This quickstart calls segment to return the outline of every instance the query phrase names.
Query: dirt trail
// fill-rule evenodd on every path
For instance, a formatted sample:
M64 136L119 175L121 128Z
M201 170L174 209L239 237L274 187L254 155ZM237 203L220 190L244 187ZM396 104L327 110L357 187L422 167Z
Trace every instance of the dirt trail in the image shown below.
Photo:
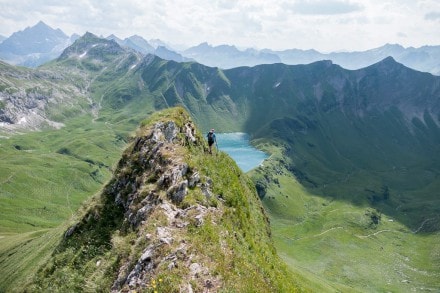
M363 239L378 235L378 234L386 232L397 232L393 230L385 229L387 230L381 230L371 234L367 235L356 235L356 237Z

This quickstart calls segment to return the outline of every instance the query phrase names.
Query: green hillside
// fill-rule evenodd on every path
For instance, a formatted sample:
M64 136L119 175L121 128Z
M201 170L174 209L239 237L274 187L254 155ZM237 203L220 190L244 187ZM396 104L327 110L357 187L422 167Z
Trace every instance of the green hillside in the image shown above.
M434 207L429 208L422 198L396 207L395 211L384 213L382 204L373 205L367 200L353 204L344 198L346 194L344 189L332 196L325 196L319 188L312 189L304 187L286 168L278 163L284 159L275 150L269 160L264 163L264 168L259 168L251 172L261 194L264 190L263 204L268 212L278 253L294 271L299 272L310 281L319 284L329 284L342 292L392 292L435 291L440 288L439 275L440 238L438 233L425 231L436 220L435 215L423 222L413 230L390 214L408 215L417 211L421 214L420 206L425 205L426 213L435 212L436 193L426 195L422 190L413 195L415 199L417 195L430 196ZM364 180L368 180L368 174L364 172Z

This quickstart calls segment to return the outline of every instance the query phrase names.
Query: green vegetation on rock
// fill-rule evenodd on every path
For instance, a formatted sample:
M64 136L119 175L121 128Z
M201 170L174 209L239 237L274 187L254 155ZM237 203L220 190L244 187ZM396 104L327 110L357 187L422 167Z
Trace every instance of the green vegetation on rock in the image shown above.
M200 292L203 288L233 292L293 292L298 290L291 274L277 256L271 238L267 219L252 182L235 164L224 152L211 157L206 151L207 146L195 127L195 142L185 136L186 125L195 126L181 107L154 115L140 130L120 160L114 176L99 195L89 202L78 222L72 225L48 261L38 273L33 283L27 290L58 292L92 290L129 289L152 291L156 288L168 292L179 292L184 286Z

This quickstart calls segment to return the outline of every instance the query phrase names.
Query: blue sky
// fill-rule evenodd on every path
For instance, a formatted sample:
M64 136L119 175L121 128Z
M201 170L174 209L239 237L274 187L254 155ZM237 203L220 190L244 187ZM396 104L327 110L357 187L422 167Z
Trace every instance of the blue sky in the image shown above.
M375 48L388 43L417 47L425 45L440 45L440 0L289 0L281 0L277 1L265 0L239 1L235 0L159 0L83 0L69 1L47 0L0 0L0 34L6 36L42 21L54 28L59 28L69 35L75 33L82 35L87 31L107 37L111 33L123 38L136 34L148 39L158 38L173 44L179 44L189 47L205 41L213 45L228 44L243 48L251 47L255 48L286 49L292 48L307 49L316 49L322 52L339 51L359 51Z

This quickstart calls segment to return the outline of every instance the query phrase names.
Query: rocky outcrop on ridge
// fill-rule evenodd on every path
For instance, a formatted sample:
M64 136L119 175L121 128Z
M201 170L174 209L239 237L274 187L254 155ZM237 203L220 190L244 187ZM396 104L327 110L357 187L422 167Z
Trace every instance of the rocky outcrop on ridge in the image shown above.
M184 279L188 280L187 284L181 284L184 291L192 292L192 286L189 281L197 278L199 283L211 289L222 282L211 274L209 268L197 257L189 252L185 233L188 226L192 223L196 226L200 225L208 215L215 218L221 213L219 209L198 204L187 207L181 207L177 204L182 202L190 189L201 189L207 197L212 196L209 178L201 177L198 172L189 168L188 164L179 157L173 155L184 141L197 144L192 133L180 128L172 121L155 123L147 134L136 138L130 152L125 154L118 167L121 171L115 181L107 187L109 194L115 195L115 203L124 209L124 222L148 240L148 244L142 251L140 257L133 263L125 263L119 268L117 277L112 286L112 291L116 292L127 289L146 288L151 286L151 276L155 275L155 271L165 268L170 270L179 266L183 266L189 269ZM154 228L152 233L146 233L149 217L153 214L157 217L163 217L163 224ZM184 140L178 139L180 134L185 134Z
M40 269L28 291L44 291L61 292L67 290L79 291L144 292L261 292L294 292L296 288L285 267L277 256L270 237L268 221L251 180L245 176L226 154L211 155L206 152L207 146L203 137L196 129L188 114L181 108L166 110L166 115L159 115L140 129L116 166L113 177L100 194L92 198L77 221L67 229L60 243L53 253L51 260Z

